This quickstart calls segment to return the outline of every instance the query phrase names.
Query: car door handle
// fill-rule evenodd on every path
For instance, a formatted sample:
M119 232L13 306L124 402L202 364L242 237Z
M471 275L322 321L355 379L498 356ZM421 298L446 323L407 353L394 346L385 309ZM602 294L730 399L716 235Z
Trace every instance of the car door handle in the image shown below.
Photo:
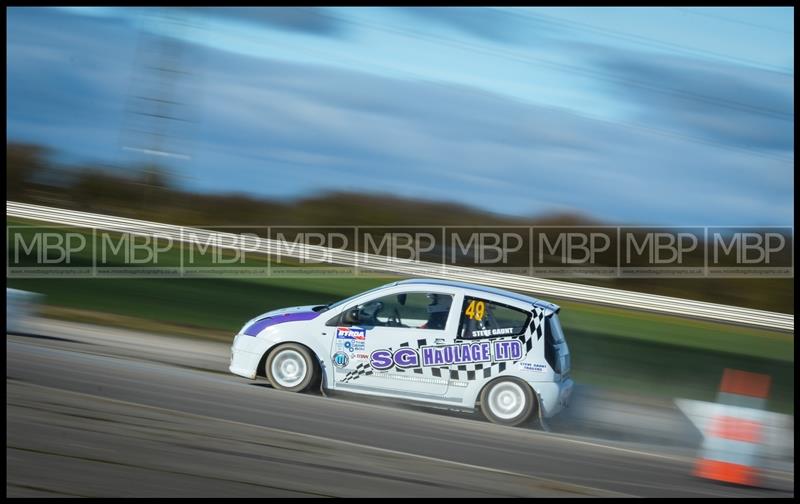
M441 338L437 338L436 340L435 338L435 344L444 344L445 342L445 340Z

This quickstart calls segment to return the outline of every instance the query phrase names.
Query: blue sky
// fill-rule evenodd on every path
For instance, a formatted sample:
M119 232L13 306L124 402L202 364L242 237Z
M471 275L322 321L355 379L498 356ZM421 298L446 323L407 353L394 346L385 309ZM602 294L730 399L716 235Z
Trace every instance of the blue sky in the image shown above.
M683 225L793 225L793 8L191 8L172 9L106 8L11 8L7 10L7 139L50 145L66 161L121 167L151 157L167 165L184 187L202 192L236 191L276 198L305 196L322 191L341 190L460 202L508 215L535 215L551 212L578 212L616 223ZM164 80L161 65L185 72ZM175 53L155 49L168 40ZM140 149L171 154L153 157Z

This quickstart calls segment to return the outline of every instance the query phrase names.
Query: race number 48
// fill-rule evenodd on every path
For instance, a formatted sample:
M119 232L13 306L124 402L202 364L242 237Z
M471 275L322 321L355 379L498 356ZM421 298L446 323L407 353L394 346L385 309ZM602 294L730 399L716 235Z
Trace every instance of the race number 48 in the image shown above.
M474 320L482 320L485 313L485 303L482 301L471 300L469 303L465 311L465 315Z

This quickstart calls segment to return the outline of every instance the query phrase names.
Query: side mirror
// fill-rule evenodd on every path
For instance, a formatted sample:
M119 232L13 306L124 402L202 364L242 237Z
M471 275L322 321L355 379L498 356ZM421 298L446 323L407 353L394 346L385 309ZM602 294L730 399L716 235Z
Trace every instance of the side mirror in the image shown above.
M359 319L359 311L357 307L350 309L345 311L342 318L344 323L351 324L358 323Z

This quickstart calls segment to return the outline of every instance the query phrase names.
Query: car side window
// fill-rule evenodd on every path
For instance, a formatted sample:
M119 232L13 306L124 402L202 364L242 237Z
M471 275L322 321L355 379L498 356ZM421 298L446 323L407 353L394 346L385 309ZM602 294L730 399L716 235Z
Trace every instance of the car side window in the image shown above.
M426 292L407 292L409 293L392 294L362 303L355 307L347 310L340 316L328 322L343 326L366 326L408 328L439 330L444 330L451 308L453 296L449 294Z
M527 327L530 317L530 313L510 306L473 297L465 296L461 311L458 334L460 339L478 339L505 336L511 336L523 334Z

